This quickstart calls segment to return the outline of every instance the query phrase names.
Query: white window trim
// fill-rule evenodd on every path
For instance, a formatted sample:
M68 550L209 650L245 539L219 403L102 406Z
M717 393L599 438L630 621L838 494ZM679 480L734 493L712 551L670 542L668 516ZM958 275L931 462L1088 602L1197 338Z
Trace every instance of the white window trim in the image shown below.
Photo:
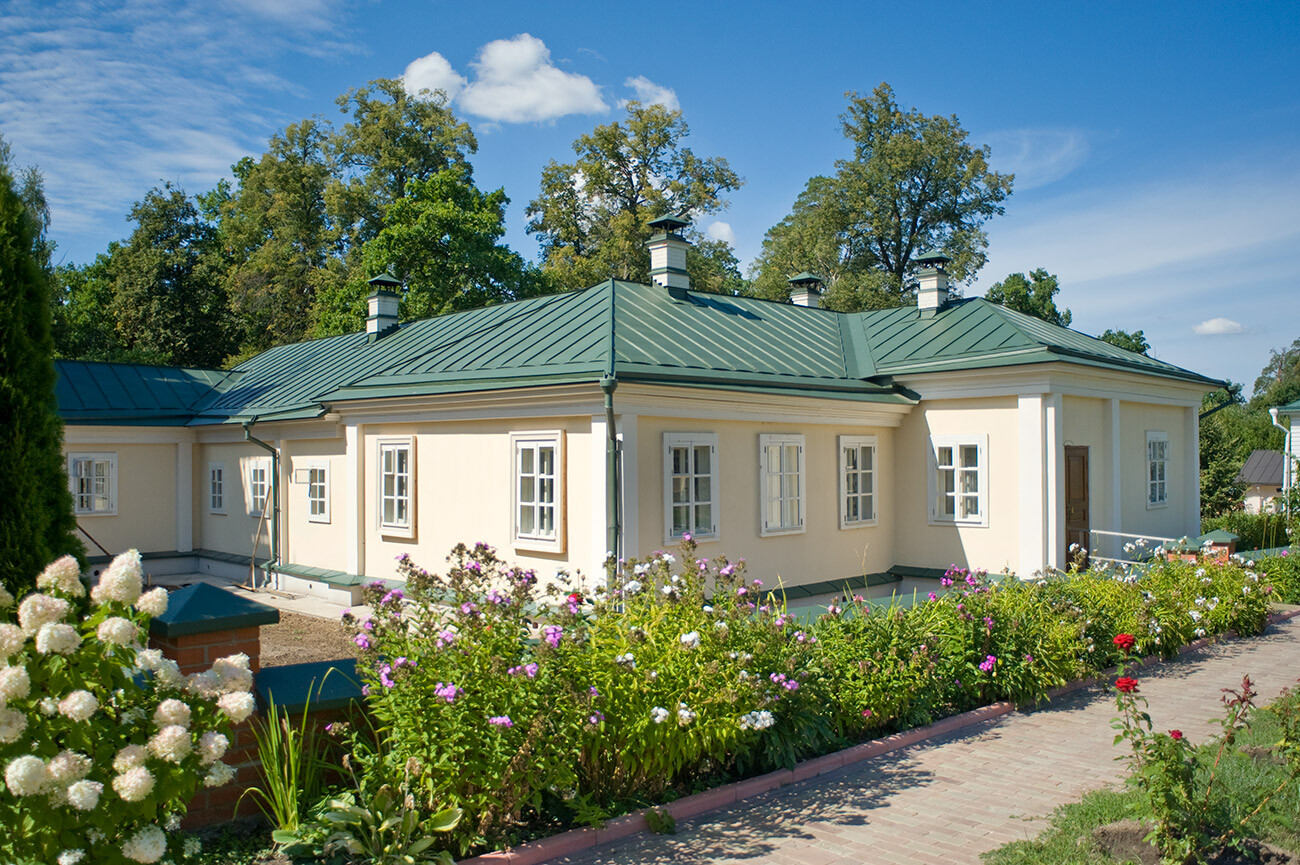
M930 440L927 475L929 524L941 526L989 527L988 435L983 433L972 434L932 436ZM937 482L938 460L938 448L943 447L957 448L962 445L976 445L978 449L978 464L977 481L979 488L979 516L975 519L941 515L938 506L939 491Z
M1169 437L1167 431L1153 430L1147 430L1145 434L1144 451L1144 498L1147 510L1163 509L1169 507L1169 470L1171 462L1170 455ZM1166 454L1164 462L1164 473L1165 497L1163 501L1152 502L1150 498L1151 486L1151 466L1153 461L1150 457L1150 443L1160 441L1166 443Z
M767 537L798 534L805 534L807 525L807 481L805 435L800 434L759 434L759 473L758 477L759 531L760 537ZM767 466L767 447L774 445L790 445L791 443L799 447L797 474L799 481L799 491L798 500L800 520L797 526L781 526L769 528L766 519L767 503L766 492Z
M711 450L710 470L711 510L713 526L711 532L691 531L692 539L698 542L716 542L721 536L718 437L716 433L693 432L689 433L664 433L663 464L664 545L678 544L682 539L682 535L673 535L673 515L672 486L673 476L672 451L674 447L710 446Z
M212 514L224 515L228 514L229 480L225 462L217 461L208 463L207 478L207 511ZM213 471L221 471L221 507L213 507Z
M879 463L878 454L878 436L838 436L837 458L839 469L838 476L839 528L843 530L874 526L878 524L880 505ZM848 520L846 510L847 484L847 464L845 458L845 450L850 447L858 448L869 447L872 452L872 516L868 519Z
M517 550L563 553L566 547L566 526L567 494L565 480L567 469L565 445L565 434L563 430L545 430L512 432L510 436L510 519L512 547ZM518 524L519 506L519 453L521 445L549 445L555 447L554 478L554 537L547 537L539 534L521 535Z
M380 534L384 536L412 539L416 537L417 514L416 509L417 497L417 479L416 446L414 436L387 436L376 439L375 460L375 488L376 492L375 505L375 525ZM406 525L386 524L383 520L383 452L390 447L404 447L408 449L408 459L409 475Z
M265 500L268 519L270 518L270 501L272 494L272 462L270 457L252 457L246 459L243 472L244 492L244 498L246 513L255 519L262 517L263 508L255 507L253 473L256 468L263 468L265 479Z
M305 510L307 522L327 524L331 522L331 476L329 461L322 459L303 460L297 464L305 471L306 477ZM322 514L314 515L311 508L311 470L320 470L324 472L324 509Z
M113 452L69 452L67 456L66 466L69 488L73 496L74 512L77 517L117 516L117 495L118 489L117 466L117 454ZM108 480L108 491L109 507L104 510L84 510L77 507L77 479L74 473L74 465L76 460L91 460L95 462L105 461L109 463Z

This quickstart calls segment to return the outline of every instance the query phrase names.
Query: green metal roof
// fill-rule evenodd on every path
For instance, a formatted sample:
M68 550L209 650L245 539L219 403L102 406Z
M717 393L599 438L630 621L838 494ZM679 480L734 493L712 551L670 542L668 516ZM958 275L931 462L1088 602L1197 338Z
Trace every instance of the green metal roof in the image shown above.
M200 582L170 593L167 611L152 619L150 625L151 633L166 637L172 637L230 630L277 623L281 617L278 609L205 583Z
M921 314L914 306L850 314L769 301L693 292L675 300L665 288L610 280L583 291L533 298L404 324L376 338L357 333L281 346L255 356L230 372L60 361L59 405L69 423L169 423L197 425L320 416L329 403L369 398L454 393L555 384L592 383L609 374L626 381L903 404L916 402L890 379L913 374L1063 361L1153 375L1215 387L1223 383L976 298L955 301L936 313Z
M1278 407L1278 411L1284 413L1291 413L1300 414L1300 400L1297 400L1290 403Z

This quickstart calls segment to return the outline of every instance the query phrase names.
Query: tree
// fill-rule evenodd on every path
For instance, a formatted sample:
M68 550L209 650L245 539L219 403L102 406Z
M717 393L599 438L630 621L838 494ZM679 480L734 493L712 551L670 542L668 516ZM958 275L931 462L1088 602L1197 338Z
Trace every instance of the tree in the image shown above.
M1143 330L1129 331L1108 329L1097 338L1116 347L1140 354L1146 355L1151 346L1145 339Z
M985 294L985 299L1062 327L1068 327L1072 320L1072 313L1068 308L1063 311L1058 310L1054 300L1059 291L1058 277L1039 267L1026 277L1024 273L1014 273L992 286Z
M37 220L19 192L10 168L8 149L0 149L0 503L0 583L17 595L47 563L68 552L80 556L84 553L75 535L76 527L62 454L62 425L56 410L49 275L42 265L45 259L44 223Z
M1296 339L1290 346L1270 351L1270 357L1254 384L1254 392L1250 403L1252 410L1266 411L1270 407L1280 406L1300 399L1300 339Z
M986 261L987 236L981 225L1004 210L1000 203L1011 193L1014 176L989 170L989 147L972 147L957 117L925 116L914 108L903 112L888 84L882 83L869 95L849 93L849 105L841 119L842 133L854 145L851 159L837 161L835 175L812 177L787 218L769 230L755 268L754 294L774 298L788 297L787 276L806 269L827 278L826 306L844 310L897 306L909 298L907 279L913 258L922 251L941 250L952 259L950 271L958 282L971 278Z
M739 261L729 243L721 239L711 239L692 232L692 244L687 251L687 269L692 289L697 291L734 296L745 292L749 284L739 271Z
M1241 508L1245 486L1236 482L1236 477L1250 451L1240 433L1240 418L1226 413L1239 412L1242 404L1238 388L1229 388L1226 397L1222 390L1205 395L1202 402L1202 413L1220 406L1226 398L1232 404L1204 418L1201 423L1199 441L1201 513L1202 519L1218 516Z
M626 105L626 120L601 126L574 141L575 162L562 164L552 160L543 170L538 197L528 204L528 231L539 236L545 270L557 285L568 289L583 288L610 277L648 282L648 257L644 246L652 234L647 222L665 214L684 214L696 217L723 209L729 204L722 196L744 184L723 157L700 158L681 143L690 133L680 111L632 101Z

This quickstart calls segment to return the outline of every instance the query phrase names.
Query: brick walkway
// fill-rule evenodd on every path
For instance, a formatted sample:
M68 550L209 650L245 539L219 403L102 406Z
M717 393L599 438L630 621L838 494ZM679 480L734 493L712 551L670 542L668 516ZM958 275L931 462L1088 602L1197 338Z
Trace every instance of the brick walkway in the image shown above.
M676 836L640 835L557 862L581 865L684 865L691 863L778 863L782 865L857 865L861 863L978 863L980 854L1009 841L1035 836L1044 824L1040 818L1086 791L1116 781L1122 772L1112 742L1113 702L1099 686L1065 696L1036 710L1014 713L975 727L746 800L727 809L678 823ZM1211 734L1206 721L1218 714L1220 689L1237 685L1248 672L1265 701L1300 677L1300 617L1271 627L1264 637L1213 646L1138 672L1157 729L1180 728L1195 742Z

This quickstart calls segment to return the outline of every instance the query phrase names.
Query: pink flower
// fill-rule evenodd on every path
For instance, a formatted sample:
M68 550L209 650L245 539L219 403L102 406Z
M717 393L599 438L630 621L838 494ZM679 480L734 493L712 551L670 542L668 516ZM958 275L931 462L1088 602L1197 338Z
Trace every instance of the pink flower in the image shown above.
M492 725L508 728L514 727L513 722L508 716L493 716L488 719L488 723Z
M984 672L991 672L994 668L997 662L996 656L988 655L984 661L979 664L979 669Z
M937 601L937 594L933 592L928 592L928 601Z

